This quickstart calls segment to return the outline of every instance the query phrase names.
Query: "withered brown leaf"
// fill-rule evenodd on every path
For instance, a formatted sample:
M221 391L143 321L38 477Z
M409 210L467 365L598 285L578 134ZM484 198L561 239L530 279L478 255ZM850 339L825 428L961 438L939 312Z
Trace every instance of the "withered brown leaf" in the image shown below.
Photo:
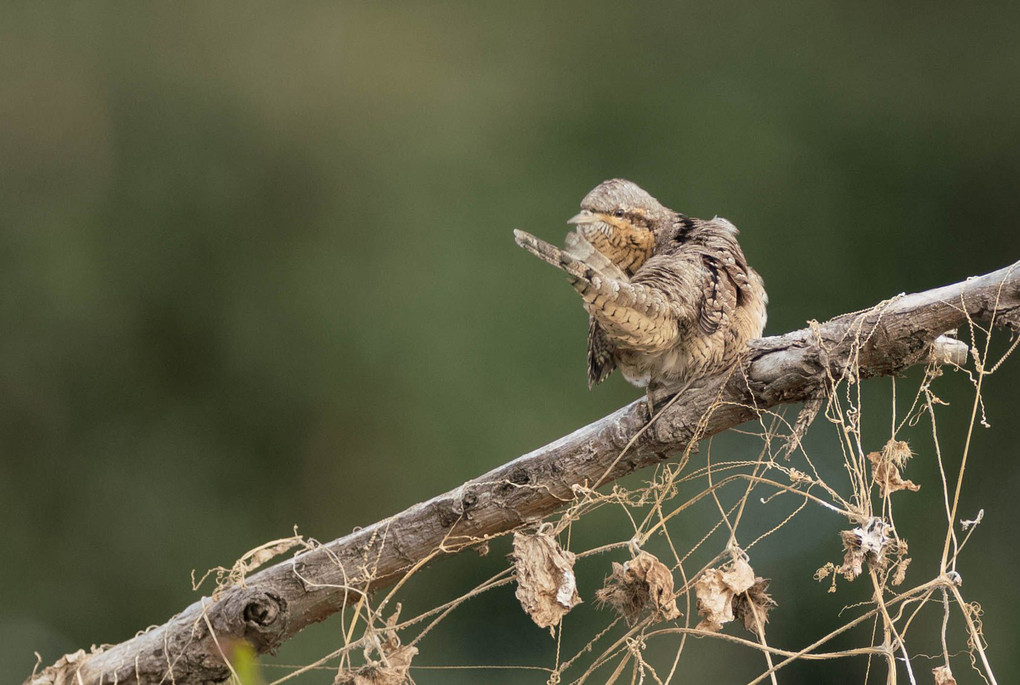
M890 493L902 490L918 491L921 486L902 478L901 471L911 456L911 452L907 443L902 441L889 440L880 452L871 452L866 456L872 465L872 474L882 497L887 497Z
M734 613L736 618L742 620L746 630L756 635L759 633L759 620L763 629L768 620L769 611L779 605L767 591L771 580L760 577L756 577L753 585L744 593L739 594L734 596Z
M731 562L719 568L707 569L694 584L699 613L703 618L696 628L719 633L723 624L734 620L734 597L749 590L755 583L755 575L750 565L742 557L738 557Z
M636 557L622 564L613 561L611 574L607 577L603 588L596 592L596 598L601 604L610 606L625 619L628 625L633 625L644 609L649 608L658 620L673 620L680 617L681 613L677 606L672 573L659 559L649 552L641 551Z
M356 669L340 669L334 680L334 685L403 685L410 682L409 673L412 659L418 652L418 648L408 645L402 646L396 632L396 628L401 608L398 602L394 612L386 622L386 627L374 633L369 633L369 646L365 651L366 665ZM373 650L379 653L379 660L369 659Z
M538 626L551 628L559 623L563 616L581 601L576 586L576 580L573 570L576 555L563 549L552 535L543 531L528 534L519 531L514 534L513 553L518 587L515 594L524 609Z

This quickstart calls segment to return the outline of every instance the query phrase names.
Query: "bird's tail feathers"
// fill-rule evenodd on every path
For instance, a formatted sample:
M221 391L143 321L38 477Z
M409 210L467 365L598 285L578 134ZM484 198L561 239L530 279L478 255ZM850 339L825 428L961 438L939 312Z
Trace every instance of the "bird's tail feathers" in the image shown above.
M592 271L607 279L629 280L619 268L582 236L573 231L566 235L566 248L562 249L519 229L514 229L515 243L527 251L546 262L562 270L571 276L587 281Z
M514 234L515 242L521 247L532 254L546 262L558 268L563 268L563 263L562 261L563 253L559 248L528 233L518 229L514 229Z
M564 252L584 263L596 271L605 278L610 278L623 281L629 280L623 271L605 255L596 249L594 245L576 231L571 231L566 235Z

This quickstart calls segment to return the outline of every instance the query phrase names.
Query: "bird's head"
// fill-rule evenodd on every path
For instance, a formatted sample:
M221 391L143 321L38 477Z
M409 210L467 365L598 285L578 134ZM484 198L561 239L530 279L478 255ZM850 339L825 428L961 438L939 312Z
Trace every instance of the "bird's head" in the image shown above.
M613 179L601 183L585 196L581 203L581 212L567 221L577 226L577 232L619 267L631 274L650 256L655 244L655 227L669 222L673 213L663 206L653 197L634 183L623 179Z

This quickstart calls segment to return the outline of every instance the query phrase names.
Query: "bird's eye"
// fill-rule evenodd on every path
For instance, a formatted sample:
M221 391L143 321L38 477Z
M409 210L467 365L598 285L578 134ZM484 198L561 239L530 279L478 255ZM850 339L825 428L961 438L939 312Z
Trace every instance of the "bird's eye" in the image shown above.
M615 217L623 217L625 213L623 209L616 209L613 213Z

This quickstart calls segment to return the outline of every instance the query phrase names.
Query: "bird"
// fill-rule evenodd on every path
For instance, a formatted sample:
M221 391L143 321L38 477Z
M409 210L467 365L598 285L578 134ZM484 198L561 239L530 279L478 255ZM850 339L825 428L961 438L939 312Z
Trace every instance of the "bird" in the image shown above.
M738 229L725 218L699 219L669 209L636 184L624 179L610 179L596 186L581 202L581 211L567 222L577 228L567 234L563 250L520 229L513 231L517 245L566 273L589 315L587 352L589 389L600 383L618 368L629 383L646 390L650 415L654 411L653 394L661 388L687 388L692 382L722 372L737 362L748 341L761 336L766 322L768 299L761 276L749 266L737 239Z

